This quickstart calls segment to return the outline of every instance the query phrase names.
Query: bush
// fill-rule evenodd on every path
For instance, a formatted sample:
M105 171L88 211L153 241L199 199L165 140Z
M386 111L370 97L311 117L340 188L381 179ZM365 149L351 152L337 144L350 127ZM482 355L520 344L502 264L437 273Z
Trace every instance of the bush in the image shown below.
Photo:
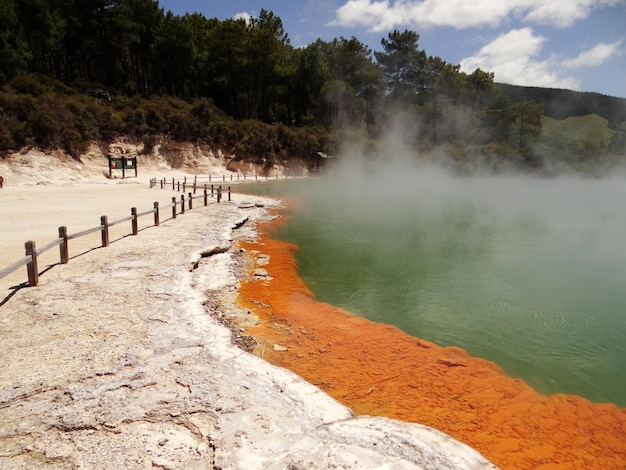
M316 151L332 152L330 134L322 127L290 127L280 123L268 124L255 120L237 121L216 107L210 99L202 98L189 102L170 96L159 96L148 99L137 97L113 96L111 101L101 101L88 94L89 85L83 83L84 92L77 92L56 81L34 75L25 75L14 79L0 90L0 106L4 112L0 116L0 151L35 144L43 150L61 148L77 159L87 148L91 139L108 142L122 136L142 139L144 144L143 154L150 154L159 136L164 136L174 141L207 144L226 153L235 153L238 157L269 169L276 163L284 164L305 162L309 166L314 166L318 160Z

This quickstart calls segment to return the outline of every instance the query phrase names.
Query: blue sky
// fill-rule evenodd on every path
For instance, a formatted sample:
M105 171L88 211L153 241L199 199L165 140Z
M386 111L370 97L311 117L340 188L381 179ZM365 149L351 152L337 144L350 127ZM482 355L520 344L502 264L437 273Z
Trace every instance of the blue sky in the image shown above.
M626 98L626 0L263 0L159 0L160 7L177 15L198 12L209 18L257 17L261 9L269 10L281 18L293 46L305 46L319 38L329 41L334 38L354 36L373 50L381 50L380 40L393 30L411 29L420 35L419 48L452 64L460 64L463 71L470 73L477 68L494 73L497 82L531 86L561 88L602 93Z

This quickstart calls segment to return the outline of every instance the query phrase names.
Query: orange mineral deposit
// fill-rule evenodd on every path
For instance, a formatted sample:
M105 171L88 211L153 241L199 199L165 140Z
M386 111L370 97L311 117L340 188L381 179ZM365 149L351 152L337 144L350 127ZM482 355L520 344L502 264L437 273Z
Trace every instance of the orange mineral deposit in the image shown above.
M317 302L298 275L294 252L297 246L269 238L267 234L273 224L266 224L259 242L241 244L248 252L269 255L269 264L264 266L272 279L252 279L241 284L240 303L258 316L259 324L247 332L259 341L256 353L272 363L293 371L349 407L358 415L378 415L432 426L473 447L502 469L520 470L527 469L626 469L626 411L611 404L593 404L579 396L563 395L543 396L521 380L509 377L494 363L471 356L459 348L439 346L411 336L392 326L372 322L325 303Z

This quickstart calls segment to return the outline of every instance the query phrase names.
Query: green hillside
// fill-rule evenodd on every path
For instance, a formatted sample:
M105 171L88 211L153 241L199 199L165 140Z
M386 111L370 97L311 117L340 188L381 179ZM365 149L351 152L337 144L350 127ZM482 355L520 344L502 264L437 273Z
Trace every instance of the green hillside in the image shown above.
M609 128L609 120L595 114L580 116L573 116L560 120L554 119L544 116L541 124L542 129L537 150L542 156L545 163L572 170L590 172L597 174L601 174L614 165L624 161L624 150L622 145L622 152L614 152L617 141L624 134L623 123L620 132Z

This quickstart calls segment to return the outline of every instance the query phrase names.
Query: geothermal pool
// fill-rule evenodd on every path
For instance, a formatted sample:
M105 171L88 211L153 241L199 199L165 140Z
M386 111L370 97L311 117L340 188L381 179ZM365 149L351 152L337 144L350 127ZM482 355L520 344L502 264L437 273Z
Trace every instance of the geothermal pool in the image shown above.
M439 169L389 166L372 170L339 172L321 178L265 186L263 190L298 198L298 208L290 213L289 221L273 236L297 244L299 273L318 299L375 321L392 324L412 335L445 346L459 346L475 356L494 361L511 376L521 378L543 394L564 393L580 395L594 402L611 402L626 408L626 241L626 180L619 178L601 179L541 178L501 176L463 177L449 175Z

